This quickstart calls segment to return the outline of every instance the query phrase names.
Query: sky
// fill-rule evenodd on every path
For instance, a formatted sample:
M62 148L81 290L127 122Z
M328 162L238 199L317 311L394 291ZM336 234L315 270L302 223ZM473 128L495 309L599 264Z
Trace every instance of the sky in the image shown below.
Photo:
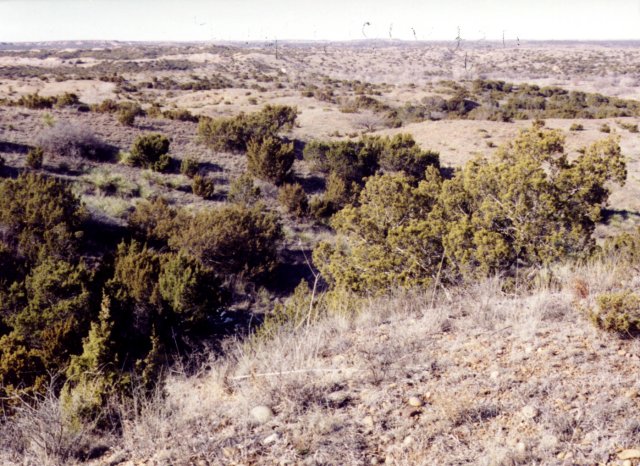
M467 41L502 40L503 31L507 40L617 40L640 39L640 0L340 0L24 0L0 0L0 42L72 40L191 41L338 40L373 38L416 40L453 40L458 36Z

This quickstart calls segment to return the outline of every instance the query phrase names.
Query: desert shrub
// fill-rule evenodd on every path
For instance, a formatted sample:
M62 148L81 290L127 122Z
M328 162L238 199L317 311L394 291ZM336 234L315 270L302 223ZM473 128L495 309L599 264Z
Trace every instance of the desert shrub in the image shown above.
M26 164L29 168L36 169L40 169L43 163L44 153L43 149L39 147L35 147L30 149L27 154L26 160Z
M171 159L168 154L170 143L169 139L164 135L157 133L149 133L138 136L132 145L130 151L130 155L126 161L133 166L148 168L158 172L166 171L169 167L171 163Z
M199 169L199 162L192 158L184 158L181 162L180 169L180 173L192 179L198 173Z
M194 175L192 185L192 190L194 194L205 199L210 200L215 198L215 182L212 178L204 176L198 175Z
M253 176L249 173L245 173L235 179L230 184L227 200L230 202L250 206L258 202L261 196L261 191L259 187L255 186Z
M247 148L248 170L251 174L260 179L271 182L277 185L281 184L288 177L294 161L295 156L293 143L288 143L284 142L278 138L269 136L263 139L257 139L249 141Z
M180 218L179 211L171 206L164 198L159 197L151 201L142 201L137 204L135 209L131 214L128 221L129 228L133 231L134 235L145 241L162 244L166 244L170 237L176 234L180 226Z
M100 104L96 104L91 107L92 111L99 113L116 113L120 109L119 104L115 101L111 99L104 99Z
M291 184L285 184L278 190L278 202L285 208L287 212L298 218L304 217L308 212L308 198L302 186L298 183Z
M37 92L33 94L27 94L22 96L17 100L16 104L23 107L30 109L51 109L56 102L56 97L46 97L40 96Z
M610 133L611 131L611 129L609 125L605 123L600 126L599 130L604 133Z
M598 310L590 312L590 317L595 326L603 330L623 335L630 336L637 335L640 331L640 297L634 292L627 290L622 291L603 293L596 298Z
M199 117L194 115L186 109L173 109L167 110L162 112L162 116L167 119L181 121L186 121L193 122L197 123L199 121Z
M414 140L412 136L408 134L398 134L390 138L383 140L384 147L380 156L380 167L387 171L404 171L409 177L417 179L423 178L426 170L430 165L439 168L439 154L435 152L421 150Z
M610 194L606 186L610 181L623 183L626 177L626 168L617 140L609 139L595 143L571 163L564 153L564 139L558 131L533 128L524 131L510 144L500 149L494 161L481 158L470 161L450 179L443 179L435 167L428 167L425 178L415 185L403 174L376 175L368 179L356 205L348 205L333 217L332 224L339 235L336 244L321 243L314 252L314 260L324 275L337 286L359 291L383 291L395 286L409 287L425 285L437 275L445 281L497 273L511 274L519 269L547 264L562 258L585 258L596 248L593 233L602 206Z
M277 263L279 245L283 237L282 227L277 217L273 214L265 211L264 206L258 204L251 207L235 204L215 209L210 209L197 214L174 236L169 241L169 245L176 250L181 250L198 259L206 266L227 277L240 277L252 280L260 278L274 269Z
M37 143L46 153L56 156L69 157L76 157L99 161L106 160L112 156L112 151L109 146L95 136L93 132L87 127L74 123L57 123L54 126L43 131L38 138Z
M241 113L235 117L214 119L206 118L200 119L198 133L201 141L216 150L238 152L246 151L251 140L258 141L269 137L274 138L284 129L291 129L295 123L297 115L297 109L293 107L276 105L266 105L261 111L249 114Z
M633 233L622 232L618 235L606 239L602 249L602 255L608 258L612 258L616 260L631 264L636 264L640 259L640 230L637 230Z
M61 95L55 97L55 101L56 99L55 106L61 108L69 106L79 105L80 103L79 97L76 94L67 92Z
M124 126L128 126L129 127L134 126L137 113L134 109L128 108L130 109L120 109L117 114L117 119L120 124Z
M212 269L207 268L195 259L182 253L170 255L163 263L158 281L160 294L164 301L168 304L175 316L174 325L186 332L198 331L198 327L202 325L209 317L217 315L221 308L228 303L229 295L223 286L220 278Z
M50 374L54 374L64 369L71 354L79 350L82 337L86 331L91 317L91 294L89 290L90 275L84 266L71 264L67 262L51 258L43 260L30 271L23 282L14 284L2 304L2 314L8 329L0 341L0 393L5 398L19 395L31 395L44 389ZM1 398L0 406L4 407L9 399Z
M582 131L584 130L584 126L582 124L574 123L570 126L569 130L572 131Z
M621 128L626 130L632 133L637 133L639 132L637 124L627 123L620 121L617 122L620 127Z
M41 256L63 258L72 256L76 250L84 215L79 199L72 193L70 188L66 183L40 175L30 173L21 175L16 179L5 179L0 184L0 238L17 256L26 258L33 263Z

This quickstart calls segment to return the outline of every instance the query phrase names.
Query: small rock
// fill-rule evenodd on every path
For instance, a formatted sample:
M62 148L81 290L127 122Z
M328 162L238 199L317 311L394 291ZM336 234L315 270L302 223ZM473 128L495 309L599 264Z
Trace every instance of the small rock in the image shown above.
M530 405L528 405L523 408L522 407L521 413L523 417L527 419L531 419L535 418L538 414L538 409Z
M268 406L260 405L253 408L250 413L254 420L260 423L265 423L272 419L274 414L272 410Z
M412 444L414 441L413 437L409 436L408 436L403 440L402 444L406 447Z
M276 434L274 431L274 433L270 435L263 439L262 443L265 445L268 445L276 442L279 440L279 436L277 432Z
M223 447L222 450L223 455L228 458L229 458L233 457L236 453L236 448L232 447Z
M374 466L379 464L379 462L378 458L374 457L372 459L371 457L370 464L373 465L374 465Z
M490 373L490 378L493 380L497 380L499 378L500 374L500 372L496 370Z
M559 440L556 436L552 435L548 434L550 435L544 435L541 439L539 444L542 449L548 449L550 450L556 448L559 442Z
M626 392L625 393L625 397L632 399L637 398L639 397L639 393L638 390L634 389L631 389Z
M626 354L626 351L621 349L622 350L618 350L618 355L623 356L627 355Z
M627 449L618 453L618 459L622 460L639 459L640 459L640 449Z
M630 460L625 460L622 462L622 466L632 466L632 461Z
M408 399L408 404L413 407L419 407L423 406L423 401L417 397L413 396Z
M516 444L516 448L515 448L518 453L524 453L526 450L526 446L524 442L519 442Z
M366 427L373 428L375 424L372 416L366 416L366 417L362 419L362 422Z

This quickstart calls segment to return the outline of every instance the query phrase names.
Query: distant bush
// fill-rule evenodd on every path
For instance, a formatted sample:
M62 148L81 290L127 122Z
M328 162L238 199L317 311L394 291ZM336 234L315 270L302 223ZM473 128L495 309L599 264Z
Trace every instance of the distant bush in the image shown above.
M215 181L211 178L204 176L198 175L194 175L192 185L192 190L194 194L207 200L215 199Z
M247 148L248 170L251 174L260 179L271 182L277 185L282 184L289 174L293 164L295 156L293 143L287 143L283 142L278 138L269 136L263 139L258 139L249 141Z
M380 155L380 167L387 171L403 171L410 177L417 179L423 178L427 168L431 166L439 168L439 154L431 151L422 151L410 134L398 134L390 138L383 140L384 146Z
M192 178L198 174L199 169L200 165L198 161L192 158L187 157L182 159L180 167L180 173L190 178Z
M268 137L275 138L279 132L285 129L291 129L295 123L297 115L297 109L293 107L276 105L266 105L261 111L249 114L242 113L234 117L213 119L207 118L200 119L198 134L202 142L206 144L215 150L237 152L245 152L248 146L250 140L258 141Z
M609 125L605 123L600 126L599 130L604 133L610 133L611 131L611 129Z
M117 119L120 124L124 126L128 126L130 127L134 125L136 116L137 116L137 112L133 109L129 108L130 109L120 109L117 114Z
M170 205L164 198L159 197L151 201L142 201L137 204L135 209L131 214L129 218L129 227L135 236L144 242L155 243L162 245L166 244L171 236L176 235L180 228L179 211Z
M16 104L24 107L30 109L49 109L53 107L57 100L55 97L46 97L40 96L38 93L22 95L17 101Z
M162 112L162 116L167 119L181 121L198 122L200 118L194 115L186 109L169 109L171 110L166 110Z
M113 152L108 145L96 137L90 129L77 123L65 123L59 122L52 127L44 130L39 136L36 142L47 153L56 156L82 158L97 161L102 161L110 159Z
M309 206L307 196L301 185L298 183L285 184L278 190L278 202L285 208L287 212L298 218L301 218L307 215Z
M40 147L36 147L29 150L27 154L26 161L26 165L30 168L35 169L39 169L43 166L44 150Z
M570 126L569 130L572 131L582 131L584 130L584 126L582 124L574 123Z
M617 333L621 335L632 336L636 335L640 333L640 296L629 290L605 293L598 296L597 301L598 310L590 314L591 320L597 327L607 331Z
M56 101L55 105L60 108L70 106L79 105L80 103L79 97L76 94L67 92L61 95L56 96Z
M164 135L157 133L149 133L138 136L132 145L130 151L130 155L127 159L127 163L133 166L153 169L151 170L162 172L167 170L171 163L171 159L168 154L170 143L169 139Z
M230 202L250 206L258 202L261 196L261 191L259 187L255 186L253 176L249 173L245 173L233 180L230 184L227 200Z

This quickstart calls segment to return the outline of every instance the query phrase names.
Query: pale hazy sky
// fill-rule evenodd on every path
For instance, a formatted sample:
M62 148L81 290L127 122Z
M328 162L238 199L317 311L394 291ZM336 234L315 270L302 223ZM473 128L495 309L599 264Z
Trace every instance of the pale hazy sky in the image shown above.
M0 41L87 40L238 40L307 39L343 40L369 38L390 38L413 40L454 40L459 25L463 40L501 40L504 29L506 38L567 40L640 39L640 0L319 0L314 1L304 0L0 0Z

